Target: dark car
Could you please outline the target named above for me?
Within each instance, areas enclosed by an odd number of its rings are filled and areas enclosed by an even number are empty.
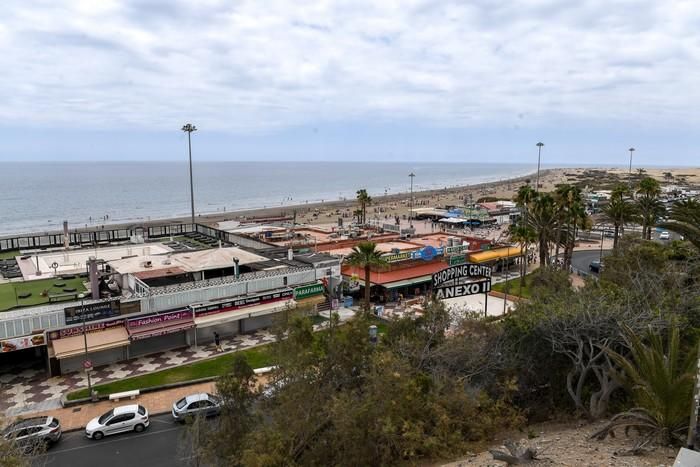
[[[603,263],[599,260],[595,260],[591,262],[589,266],[589,270],[594,273],[600,273],[603,269]]]
[[[9,425],[3,430],[2,435],[7,440],[16,442],[24,451],[32,451],[39,447],[43,447],[58,442],[62,434],[61,427],[58,419],[50,416],[44,416],[18,420]]]

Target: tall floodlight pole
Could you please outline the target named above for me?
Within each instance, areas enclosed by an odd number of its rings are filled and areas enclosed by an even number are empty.
[[[628,182],[631,188],[632,184],[632,165],[633,153],[635,150],[635,148],[630,146],[629,151],[630,154],[629,163]]]
[[[539,182],[540,170],[541,154],[541,150],[545,143],[539,142],[535,145],[538,147],[538,163],[537,167],[536,188],[536,192],[539,192],[539,186],[540,186]]]
[[[415,175],[412,171],[409,175],[411,181],[410,186],[410,209],[409,220],[409,224],[412,229],[413,226],[412,222],[413,216],[413,180],[415,176]]]
[[[187,123],[182,127],[182,131],[187,132],[188,134],[189,161],[189,175],[190,183],[191,205],[191,222],[194,227],[195,221],[194,195],[193,192],[193,179],[192,162],[191,139],[191,133],[197,130],[195,126],[189,123]]]

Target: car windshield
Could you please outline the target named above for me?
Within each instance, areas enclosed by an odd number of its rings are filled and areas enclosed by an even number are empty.
[[[182,409],[186,404],[186,398],[183,398],[176,402],[176,406],[178,409]]]
[[[143,406],[139,405],[137,410],[140,415],[144,415],[146,414],[146,410]]]
[[[98,421],[100,424],[104,424],[113,414],[113,410],[111,410],[99,417]]]

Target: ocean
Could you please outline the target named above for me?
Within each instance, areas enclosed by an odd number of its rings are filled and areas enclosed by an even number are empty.
[[[190,211],[188,164],[181,162],[87,162],[0,162],[0,235],[61,230],[62,220],[68,220],[71,228],[105,224],[124,223],[187,216]],[[357,189],[364,188],[373,196],[410,191],[410,172],[415,173],[413,189],[417,191],[500,180],[532,173],[537,169],[535,164],[515,164],[363,162],[194,162],[195,212],[202,214],[229,212],[238,210],[353,198]]]

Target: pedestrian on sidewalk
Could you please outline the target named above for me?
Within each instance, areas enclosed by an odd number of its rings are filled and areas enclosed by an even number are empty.
[[[218,333],[219,332],[214,332],[214,340],[216,348],[216,352],[223,352],[223,349],[221,345],[220,336]]]

